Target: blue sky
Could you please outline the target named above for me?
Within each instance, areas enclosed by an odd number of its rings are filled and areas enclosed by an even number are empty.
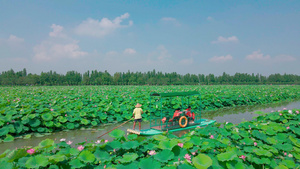
[[[16,71],[26,68],[28,72],[38,74],[43,71],[55,71],[59,73],[65,73],[71,70],[75,70],[82,73],[88,70],[97,70],[102,71],[106,70],[112,74],[116,72],[139,71],[143,72],[154,70],[165,72],[177,72],[181,74],[191,73],[212,74],[220,75],[224,72],[231,74],[240,73],[260,73],[264,75],[279,73],[300,74],[300,1],[166,1],[56,1],[0,1],[0,72],[12,69]]]

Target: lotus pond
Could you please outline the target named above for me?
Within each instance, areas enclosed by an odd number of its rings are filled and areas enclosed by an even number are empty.
[[[145,137],[134,135],[128,135],[126,138],[124,131],[118,129],[111,132],[109,136],[114,139],[110,141],[104,139],[84,142],[79,143],[75,145],[71,142],[67,140],[61,140],[57,143],[50,139],[46,139],[40,142],[38,146],[11,150],[7,150],[0,155],[0,166],[7,168],[37,168],[41,167],[54,168],[126,168],[157,169],[161,168],[182,169],[197,168],[201,169],[210,168],[217,169],[228,168],[237,169],[250,168],[254,169],[273,168],[279,169],[294,168],[300,168],[300,133],[299,124],[300,118],[299,109],[285,110],[279,112],[265,113],[261,111],[257,112],[258,116],[253,121],[245,121],[238,124],[228,123],[221,123],[203,128],[197,128],[193,130],[181,137],[168,133],[151,137]]]
[[[132,110],[137,102],[141,103],[145,112],[142,117],[147,120],[151,111],[153,116],[158,116],[160,108],[153,104],[149,108],[149,94],[152,92],[175,92],[196,90],[201,93],[201,103],[195,98],[191,98],[190,104],[192,108],[200,107],[204,110],[214,110],[226,107],[234,107],[242,105],[250,105],[280,102],[286,100],[292,100],[300,97],[300,86],[273,86],[268,86],[83,86],[45,87],[0,87],[0,141],[8,142],[14,140],[14,137],[31,138],[31,133],[35,133],[38,137],[40,133],[47,134],[57,131],[68,130],[91,127],[111,123],[124,121],[131,118]],[[172,100],[165,100],[162,106],[172,109],[182,106],[180,98],[175,98]]]
[[[47,138],[52,139],[57,143],[61,139],[65,139],[71,141],[75,144],[82,142],[87,138],[90,140],[97,140],[97,137],[109,131],[122,123],[115,123],[113,124],[109,124],[101,125],[94,127],[69,130],[58,131],[58,132],[43,134],[45,133],[37,133],[31,134],[31,138],[15,138],[15,140],[10,142],[4,142],[0,143],[0,154],[4,152],[6,149],[10,149],[21,148],[25,146],[36,146],[43,140]],[[220,123],[226,122],[230,122],[234,124],[237,124],[243,121],[250,121],[258,115],[253,112],[259,111],[268,112],[272,112],[285,109],[291,110],[292,109],[299,108],[300,101],[296,101],[292,102],[285,101],[285,102],[265,104],[260,105],[244,106],[240,106],[232,108],[227,108],[211,111],[207,111],[202,114],[206,119],[213,119]],[[132,128],[133,122],[131,121],[118,128],[126,132],[128,128]],[[189,132],[189,130],[183,130],[172,133],[179,137]],[[149,121],[142,121],[142,129],[147,129],[149,126]],[[107,134],[100,138],[111,141],[113,139]]]

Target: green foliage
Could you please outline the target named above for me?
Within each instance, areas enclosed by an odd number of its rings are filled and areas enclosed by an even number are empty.
[[[300,86],[227,86],[224,85],[220,86],[138,86],[134,87],[130,86],[102,86],[101,90],[96,86],[77,86],[41,87],[34,86],[20,87],[0,87],[0,113],[0,139],[4,140],[8,134],[14,137],[31,133],[38,133],[53,132],[61,130],[95,126],[107,123],[124,121],[132,117],[131,113],[136,102],[140,102],[144,111],[143,118],[147,119],[150,111],[158,110],[155,106],[150,110],[149,107],[149,94],[152,92],[179,91],[195,90],[201,92],[201,98],[191,97],[190,104],[193,109],[200,107],[205,110],[209,110],[227,107],[234,107],[240,105],[248,105],[270,103],[286,100],[295,99],[300,97]],[[260,139],[267,136],[274,136],[275,140],[279,139],[278,143],[284,142],[284,139],[275,137],[276,133],[285,131],[287,126],[291,126],[293,133],[299,136],[300,130],[296,127],[292,128],[300,119],[293,119],[293,115],[280,116],[279,113],[267,117],[274,123],[270,123],[269,126],[262,127],[262,132],[254,134],[254,138]],[[233,124],[228,124],[220,131],[224,137],[231,137],[237,140],[240,137],[248,137],[248,132],[237,135],[232,135],[227,130],[233,127]],[[163,103],[166,109],[171,109],[180,106],[181,101],[180,98],[173,98],[171,104],[167,104],[168,100]],[[286,124],[286,126],[278,126],[277,121]],[[154,140],[161,141],[165,137],[158,137]],[[199,144],[197,140],[192,144]],[[250,129],[244,124],[245,129]],[[152,115],[160,115],[159,112]],[[263,140],[267,142],[274,140]],[[250,126],[254,129],[256,127]]]
[[[295,168],[299,167],[300,153],[300,140],[292,129],[298,127],[298,123],[290,123],[291,120],[299,119],[300,114],[290,114],[287,112],[281,112],[281,120],[275,119],[273,120],[269,119],[280,112],[266,113],[256,118],[260,120],[255,120],[248,122],[244,122],[238,125],[228,124],[223,128],[212,126],[194,130],[179,138],[169,133],[150,137],[139,137],[132,135],[128,137],[124,137],[124,132],[117,130],[110,135],[115,139],[107,143],[94,144],[92,143],[84,143],[84,150],[80,151],[67,145],[64,141],[57,144],[52,140],[46,139],[40,142],[38,146],[33,149],[37,150],[32,154],[27,153],[28,148],[23,148],[10,151],[9,149],[0,155],[0,166],[7,168],[102,168],[125,168],[158,169],[162,168],[167,169],[182,168],[186,169],[193,168],[203,169],[210,168],[246,169],[263,168],[276,168],[281,169],[288,168]],[[269,130],[264,127],[267,123],[272,126],[272,132],[276,133],[271,135],[264,133]],[[290,130],[286,128],[286,123],[289,123]],[[209,138],[213,132],[215,137]],[[178,143],[182,143],[183,147],[178,146]],[[283,123],[286,118],[287,122]]]

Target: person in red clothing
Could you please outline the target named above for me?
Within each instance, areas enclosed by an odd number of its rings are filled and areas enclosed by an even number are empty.
[[[180,117],[178,116],[181,116],[179,115],[183,113],[179,110],[181,109],[179,108],[177,109],[176,109],[173,115],[173,118],[168,121],[170,122],[174,120],[174,118]]]
[[[186,111],[186,115],[191,118],[192,118],[193,121],[195,119],[195,115],[192,111],[191,113],[191,106],[187,106],[189,107],[184,111]]]

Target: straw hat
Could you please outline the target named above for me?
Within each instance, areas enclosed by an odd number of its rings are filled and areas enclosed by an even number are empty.
[[[140,108],[142,105],[138,103],[136,103],[138,104],[134,106],[137,108]]]

